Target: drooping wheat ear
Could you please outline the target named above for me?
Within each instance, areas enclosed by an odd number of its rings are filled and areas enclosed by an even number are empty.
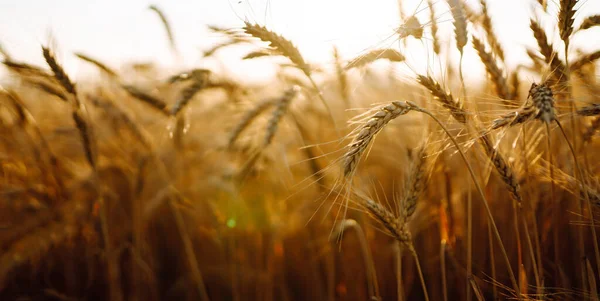
[[[237,139],[240,135],[251,123],[258,116],[263,112],[270,108],[274,104],[274,100],[268,100],[258,104],[250,110],[245,113],[241,118],[234,128],[231,130],[228,141],[228,147],[231,148],[234,144]]]
[[[504,61],[504,52],[501,45],[498,40],[494,32],[492,24],[491,18],[488,12],[486,0],[480,0],[482,8],[482,27],[486,33],[487,39],[491,47],[493,53],[502,61]]]
[[[336,75],[339,85],[340,94],[346,105],[349,106],[350,104],[349,88],[347,75],[342,65],[342,61],[337,47],[334,47],[333,51]]]
[[[395,101],[381,108],[361,127],[359,132],[350,144],[347,151],[344,156],[343,162],[344,176],[349,178],[353,174],[363,154],[373,140],[376,134],[380,132],[387,123],[399,116],[408,113],[411,109],[403,102]]]
[[[491,79],[494,84],[496,92],[499,97],[503,99],[508,100],[514,98],[510,94],[510,90],[506,79],[503,73],[500,69],[496,61],[489,52],[486,51],[485,46],[482,41],[473,36],[473,45],[478,53],[481,60],[485,66],[487,72]]]
[[[292,100],[293,100],[299,91],[300,87],[294,86],[286,91],[282,97],[276,101],[276,107],[271,116],[268,122],[267,127],[266,134],[264,140],[263,145],[266,146],[270,144],[278,128],[279,123],[282,118],[286,113]]]
[[[174,37],[170,24],[167,19],[165,14],[163,13],[161,9],[154,5],[150,5],[148,8],[156,13],[160,19],[165,29],[169,43],[170,46],[173,52],[176,53],[178,52],[175,41]]]
[[[531,19],[530,22],[530,27],[538,44],[540,51],[544,57],[547,64],[551,67],[552,75],[558,83],[564,83],[566,80],[566,68],[564,63],[558,58],[558,54],[554,49],[551,44],[548,43],[547,35],[539,23]]]
[[[256,50],[258,51],[253,51],[245,55],[242,59],[245,60],[253,59],[263,57],[270,56],[274,54],[272,51],[266,50]]]
[[[467,115],[466,111],[462,108],[462,104],[454,99],[451,93],[444,90],[438,82],[436,82],[431,76],[418,75],[417,80],[420,84],[429,90],[435,100],[439,101],[450,113],[457,122],[464,124],[467,122]]]
[[[169,116],[169,112],[167,110],[167,104],[162,100],[144,92],[137,88],[133,86],[129,85],[122,85],[121,87],[132,97],[141,101],[149,105],[164,114]]]
[[[376,202],[370,199],[364,199],[362,204],[367,210],[369,214],[373,216],[374,219],[383,225],[388,232],[388,234],[395,238],[398,242],[405,246],[411,245],[411,235],[407,228],[395,217],[393,213],[379,203]]]
[[[414,16],[410,16],[397,30],[398,35],[399,33],[399,39],[403,39],[409,36],[412,36],[416,39],[421,39],[423,35],[423,27],[416,16],[412,15]]]
[[[570,64],[570,68],[571,72],[577,72],[581,70],[584,66],[597,60],[600,59],[600,50],[584,55]]]
[[[427,159],[427,153],[424,145],[417,150],[410,172],[410,176],[407,182],[407,191],[404,198],[401,202],[402,206],[402,212],[401,217],[406,221],[413,215],[416,209],[418,199],[425,188],[427,184],[427,180],[426,173],[428,160]]]
[[[520,204],[522,201],[522,197],[520,193],[520,185],[518,180],[512,168],[504,158],[493,145],[492,141],[490,136],[486,134],[481,134],[480,141],[487,155],[490,159],[495,169],[500,175],[502,180],[506,185],[508,189],[515,201]]]
[[[454,22],[453,23],[455,28],[455,32],[457,48],[462,55],[464,46],[466,45],[468,40],[467,33],[467,26],[463,4],[460,0],[447,0],[451,10]]]
[[[578,31],[581,30],[585,30],[596,26],[600,26],[600,15],[593,15],[585,18],[582,23],[578,29]]]
[[[433,42],[433,48],[434,52],[438,55],[440,54],[440,44],[438,38],[437,39],[438,26],[434,8],[432,0],[428,0],[428,4],[430,15],[431,31]]]
[[[581,108],[577,110],[577,113],[582,116],[593,116],[600,115],[600,104],[591,104],[593,105],[586,106]]]
[[[529,92],[528,98],[531,97],[533,104],[538,111],[535,118],[544,122],[549,123],[555,120],[556,116],[554,106],[555,101],[553,95],[551,88],[545,83],[537,84],[533,82]]]
[[[569,39],[573,31],[574,15],[576,11],[574,7],[578,0],[560,0],[560,9],[558,19],[558,26],[561,39],[565,42],[565,49],[568,49]]]
[[[72,112],[72,117],[79,132],[81,137],[86,158],[91,167],[94,169],[96,168],[96,159],[92,145],[92,138],[91,129],[84,117],[82,116],[82,112],[77,109]]]
[[[67,92],[73,95],[77,95],[75,85],[70,79],[62,67],[58,62],[55,57],[53,52],[49,48],[42,46],[43,55],[47,63],[51,69],[56,79],[63,87]]]
[[[308,76],[310,76],[311,72],[309,65],[305,61],[298,49],[294,46],[292,42],[260,25],[251,23],[245,20],[244,32],[269,44],[272,47],[280,54],[286,57]]]
[[[27,79],[26,81],[34,87],[39,89],[51,95],[53,95],[61,99],[62,101],[67,102],[69,101],[67,97],[64,93],[61,88],[47,82],[43,80]]]
[[[86,55],[82,53],[75,53],[75,56],[84,61],[92,64],[104,72],[108,75],[113,78],[117,78],[118,76],[115,71],[114,71],[110,68],[98,60]]]
[[[501,128],[506,127],[511,127],[516,125],[521,124],[535,117],[536,111],[534,107],[530,106],[527,106],[522,108],[517,111],[512,112],[502,116],[500,118],[493,120],[491,128],[492,130]]]
[[[584,143],[589,143],[594,135],[600,127],[600,116],[596,116],[592,121],[590,125],[587,127],[582,136],[582,141],[583,139]]]
[[[392,62],[401,62],[405,60],[405,57],[401,53],[394,49],[388,48],[384,49],[375,49],[368,52],[353,59],[345,66],[345,71],[350,69],[364,66],[375,61],[379,59],[384,59],[388,60]]]
[[[207,86],[208,78],[206,74],[202,76],[194,79],[192,84],[183,89],[181,93],[177,102],[173,106],[170,113],[172,115],[176,115],[187,105],[194,95]]]

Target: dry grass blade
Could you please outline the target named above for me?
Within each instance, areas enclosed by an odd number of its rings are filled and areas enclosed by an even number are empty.
[[[491,78],[494,84],[497,95],[501,98],[507,100],[514,98],[510,94],[510,90],[506,79],[504,75],[498,66],[495,59],[492,56],[492,55],[485,50],[485,45],[477,38],[473,37],[473,44],[481,59],[486,68],[487,73]]]
[[[453,18],[453,24],[455,28],[455,33],[457,48],[462,55],[464,46],[467,44],[468,37],[467,36],[467,27],[464,8],[463,3],[459,0],[447,0],[451,10]]]
[[[399,116],[407,113],[411,110],[405,103],[396,101],[379,109],[360,129],[358,133],[349,146],[349,150],[345,153],[343,166],[345,178],[351,176],[354,172],[362,155],[369,146],[374,137],[382,130],[387,123]]]
[[[600,58],[600,50],[584,55],[570,64],[570,69],[573,73],[578,71],[587,64],[592,63]]]
[[[486,0],[479,0],[482,7],[482,26],[486,33],[487,38],[493,52],[500,60],[504,61],[504,52],[501,45],[497,39],[493,29],[491,18],[488,12]]]
[[[450,113],[456,121],[460,123],[465,124],[467,120],[467,114],[462,107],[459,101],[455,101],[451,93],[444,90],[438,82],[436,82],[431,76],[418,75],[417,80],[421,85],[429,90],[435,100],[439,101]]]
[[[280,121],[287,111],[291,102],[299,91],[299,87],[295,87],[288,89],[280,99],[276,101],[277,105],[270,118],[268,122],[267,127],[266,133],[263,144],[265,146],[269,145],[274,137],[278,127]]]
[[[292,42],[260,25],[251,23],[247,21],[245,23],[244,32],[269,44],[272,47],[282,55],[286,57],[308,76],[310,76],[310,67],[305,61],[298,49],[294,46]]]
[[[582,116],[593,116],[600,115],[600,104],[591,104],[593,105],[586,106],[581,108],[577,110],[577,113]]]
[[[160,19],[165,29],[169,42],[171,48],[174,53],[177,53],[177,50],[175,41],[173,33],[170,24],[167,19],[165,14],[163,13],[161,9],[154,5],[150,5],[148,8],[156,13]]]
[[[567,50],[569,42],[569,38],[573,31],[573,26],[575,10],[574,7],[578,0],[560,0],[560,9],[558,19],[558,26],[561,39],[565,42],[566,48]]]
[[[361,55],[356,58],[351,60],[345,67],[346,70],[361,67],[373,62],[379,59],[384,59],[388,60],[392,62],[401,62],[405,60],[405,57],[401,53],[394,49],[386,48],[388,49],[375,49],[370,51],[363,55]]]
[[[122,85],[122,88],[131,96],[136,99],[140,100],[145,103],[149,105],[162,113],[168,115],[167,109],[167,105],[164,101],[146,93],[133,86],[127,85]]]
[[[97,67],[108,75],[113,78],[117,78],[119,76],[113,70],[98,60],[84,54],[80,53],[75,53],[75,56],[82,60],[92,64]]]
[[[593,15],[585,18],[582,23],[578,29],[578,31],[580,30],[584,30],[589,29],[593,27],[598,26],[600,25],[600,15]]]
[[[55,57],[53,52],[49,48],[42,46],[43,55],[47,63],[53,72],[56,79],[63,87],[66,91],[73,95],[76,95],[75,85],[70,79],[62,67],[58,62]]]

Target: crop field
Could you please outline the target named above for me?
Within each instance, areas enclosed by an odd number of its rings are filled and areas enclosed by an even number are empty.
[[[529,27],[521,29],[535,44],[515,48],[497,37],[502,28],[487,5],[499,1],[423,0],[416,11],[404,10],[389,44],[370,47],[355,57],[343,57],[337,48],[323,50],[331,59],[325,64],[311,62],[291,39],[260,22],[240,20],[238,27],[207,26],[221,41],[200,53],[199,62],[214,60],[219,52],[234,48],[243,55],[227,57],[228,62],[255,62],[275,74],[266,84],[243,80],[253,73],[192,65],[180,70],[149,62],[104,63],[101,53],[61,53],[60,38],[38,46],[45,65],[24,61],[5,44],[0,50],[4,75],[0,83],[0,300],[238,300],[599,300],[600,254],[598,230],[600,211],[600,141],[600,82],[597,67],[600,49],[587,49],[579,35],[600,41],[600,11],[589,11],[584,0],[533,1]],[[177,28],[171,25],[168,11],[152,5],[149,9],[163,29],[155,36],[177,56]],[[63,64],[64,56],[75,57],[91,71],[88,77],[74,77]],[[505,58],[511,53],[522,53],[526,63],[512,64]],[[414,58],[421,56],[426,68],[413,67]],[[465,79],[474,71],[484,75],[477,81]]]

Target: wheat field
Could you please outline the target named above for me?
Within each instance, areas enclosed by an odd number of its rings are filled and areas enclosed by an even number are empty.
[[[252,84],[223,71],[194,66],[173,72],[151,62],[123,62],[118,66],[101,61],[101,53],[69,53],[94,69],[93,76],[77,80],[64,68],[58,53],[60,40],[39,46],[45,65],[34,65],[16,58],[7,47],[0,48],[6,75],[0,87],[0,300],[506,300],[599,300],[600,251],[596,226],[600,208],[600,166],[594,157],[600,149],[600,84],[596,67],[600,51],[582,51],[577,35],[600,35],[600,12],[586,11],[585,0],[530,1],[536,7],[526,31],[537,46],[508,49],[500,40],[486,1],[423,1],[418,14],[403,13],[401,25],[394,31],[392,47],[373,47],[353,58],[342,57],[338,49],[322,49],[331,55],[329,64],[315,64],[305,58],[294,42],[259,22],[243,21],[236,28],[208,27],[224,41],[204,50],[199,60],[208,60],[226,48],[243,46],[247,53],[229,60],[257,60],[277,71],[267,85]],[[178,50],[168,13],[153,5],[149,7],[165,30],[158,34],[177,56]],[[419,41],[431,64],[422,72],[412,67],[405,41]],[[478,82],[467,81],[465,74],[475,72],[462,58],[475,56],[485,77]],[[527,55],[527,64],[508,64],[505,55],[517,51]],[[452,37],[444,39],[438,29],[451,28]]]

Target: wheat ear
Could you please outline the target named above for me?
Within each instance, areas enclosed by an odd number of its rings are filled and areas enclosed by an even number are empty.
[[[558,18],[558,26],[561,39],[565,42],[565,50],[568,50],[569,43],[570,41],[570,37],[573,31],[574,15],[576,11],[574,7],[578,0],[560,0],[560,8]]]
[[[430,16],[431,30],[432,37],[433,41],[433,48],[434,52],[438,55],[440,54],[440,43],[437,36],[438,30],[438,26],[434,8],[432,0],[428,0],[428,4]]]
[[[600,25],[600,15],[593,15],[585,18],[582,23],[578,29],[578,31],[580,30],[584,30],[589,29],[593,27],[598,26]]]
[[[505,100],[508,100],[514,98],[510,94],[510,90],[506,79],[504,75],[500,69],[492,55],[485,50],[485,46],[482,41],[474,37],[473,38],[473,45],[478,53],[481,60],[485,66],[487,72],[495,86],[496,92],[499,97]]]
[[[486,0],[479,0],[482,7],[482,27],[486,33],[487,39],[490,45],[493,52],[500,60],[504,61],[504,52],[501,45],[498,40],[494,32],[492,24],[491,18],[488,12]]]
[[[141,101],[149,105],[158,111],[165,115],[169,115],[169,112],[167,110],[167,104],[162,100],[144,92],[140,90],[140,89],[130,85],[122,85],[121,87],[132,97]]]
[[[460,0],[447,0],[451,10],[453,18],[453,24],[455,28],[456,45],[458,50],[462,55],[464,47],[467,43],[468,39],[467,34],[467,27],[464,9],[463,4]]]
[[[270,144],[277,131],[278,127],[280,121],[287,111],[291,102],[297,94],[299,90],[299,87],[294,87],[287,90],[281,98],[277,101],[277,105],[270,118],[267,125],[267,128],[264,140],[263,145],[266,146]]]
[[[174,37],[173,32],[166,16],[162,11],[161,9],[154,5],[150,5],[148,8],[156,13],[157,15],[160,19],[165,29],[171,50],[176,54],[178,53]]]
[[[348,178],[352,176],[363,154],[375,137],[385,126],[389,122],[399,116],[409,112],[409,108],[402,102],[396,101],[379,109],[360,129],[358,133],[348,147],[348,151],[344,154],[343,164],[344,176]]]
[[[75,53],[75,56],[82,60],[91,64],[95,66],[104,72],[108,75],[113,78],[117,78],[118,76],[116,72],[114,71],[109,67],[98,60],[86,55],[82,53]]]
[[[434,80],[431,76],[418,75],[417,80],[422,86],[428,89],[434,98],[436,100],[442,104],[446,109],[448,109],[453,118],[458,122],[464,124],[467,122],[467,113],[462,107],[461,102],[455,101],[451,93],[444,90],[439,83]]]
[[[373,62],[380,59],[384,59],[388,60],[392,62],[401,62],[405,60],[405,57],[401,53],[394,49],[388,48],[384,49],[375,49],[368,52],[353,59],[346,65],[344,69],[347,70],[364,66]]]

